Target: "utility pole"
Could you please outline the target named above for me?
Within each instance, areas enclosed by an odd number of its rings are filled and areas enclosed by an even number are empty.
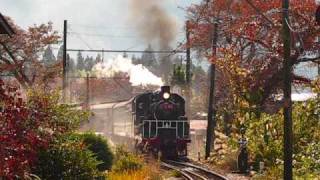
[[[191,73],[191,63],[190,44],[190,34],[189,21],[190,20],[186,21],[186,37],[187,41],[186,54],[186,88],[187,112],[188,117],[190,117],[191,113],[190,110],[191,110],[190,106],[191,107]]]
[[[67,20],[64,20],[64,24],[63,41],[63,80],[62,89],[63,93],[62,98],[63,98],[63,102],[66,103],[66,94],[67,78]]]
[[[89,106],[90,102],[90,81],[89,83],[90,80],[89,73],[87,73],[86,80],[86,103],[85,101],[86,105],[86,108],[89,109],[90,105]]]
[[[190,24],[189,20],[187,21],[186,22],[186,37],[187,41],[186,56],[186,81],[188,86],[190,83],[191,76],[190,73],[191,62],[190,51],[190,35],[189,22]]]
[[[211,148],[213,147],[214,143],[214,135],[215,137],[214,129],[216,125],[216,121],[215,116],[216,112],[214,99],[215,95],[215,70],[216,72],[215,62],[212,62],[211,61],[210,70],[210,87],[209,92],[208,111],[208,115],[206,143],[205,155],[205,159],[206,159],[210,156]],[[212,56],[214,60],[215,61],[216,57],[217,42],[218,36],[218,24],[217,20],[214,20],[213,30],[212,37]]]
[[[284,147],[284,180],[292,180],[292,160],[293,148],[292,143],[293,139],[292,122],[292,104],[291,93],[292,71],[292,65],[290,55],[291,57],[291,37],[289,25],[289,0],[283,0],[282,6],[283,12],[283,49],[284,53],[283,70],[283,80],[284,106],[283,104],[284,110]]]

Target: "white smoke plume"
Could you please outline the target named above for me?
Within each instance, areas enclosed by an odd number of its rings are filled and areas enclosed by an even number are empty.
[[[320,5],[320,0],[315,0],[316,4],[319,5]]]
[[[96,64],[93,68],[93,72],[99,77],[112,77],[117,73],[125,73],[129,76],[129,80],[133,87],[134,86],[138,86],[143,85],[141,86],[152,85],[160,86],[164,85],[162,79],[158,77],[151,72],[145,67],[141,64],[135,65],[133,64],[131,59],[129,58],[125,58],[120,55],[119,55],[115,58],[109,59],[105,62]]]

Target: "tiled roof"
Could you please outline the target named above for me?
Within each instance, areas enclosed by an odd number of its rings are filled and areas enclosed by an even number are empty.
[[[0,12],[0,34],[6,34],[10,36],[11,36],[15,33],[14,32],[12,28],[8,23],[2,14]]]

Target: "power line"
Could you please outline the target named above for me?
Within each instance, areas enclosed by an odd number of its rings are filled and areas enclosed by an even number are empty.
[[[81,27],[93,29],[134,29],[135,27],[126,26],[122,26],[121,28],[121,26],[117,27],[107,26],[98,26],[92,25],[76,24],[72,23],[72,26],[76,26]]]
[[[83,35],[86,36],[101,37],[114,38],[140,38],[136,36],[124,35],[120,36],[107,34],[98,34],[84,33],[80,33],[72,31],[69,31],[69,34]]]
[[[81,41],[90,49],[92,49],[90,45],[88,45],[90,44],[86,42],[80,35],[81,34],[75,33],[74,33],[78,38],[79,40],[80,38],[80,42]],[[71,31],[71,27],[69,27],[70,29]]]
[[[153,53],[164,54],[168,54],[172,53],[175,54],[186,53],[186,51],[178,50],[155,50],[151,51],[139,50],[118,50],[102,49],[67,49],[67,51],[72,52],[100,52],[117,53],[124,53],[122,52],[131,53]]]

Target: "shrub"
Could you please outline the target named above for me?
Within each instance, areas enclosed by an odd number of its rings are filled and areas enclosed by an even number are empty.
[[[129,156],[125,156],[121,158],[117,161],[115,163],[112,170],[115,172],[127,172],[140,170],[142,168],[143,164],[142,160],[138,157],[135,156],[131,154],[127,155]]]
[[[98,171],[97,166],[100,162],[96,160],[93,153],[86,149],[84,145],[77,142],[60,142],[52,146],[49,149],[41,151],[39,157],[37,165],[34,170],[34,173],[38,175],[42,179],[92,179],[102,177],[102,174]]]
[[[71,105],[63,104],[59,102],[60,97],[58,91],[50,93],[48,93],[37,91],[28,91],[28,105],[30,108],[38,110],[42,114],[44,115],[44,121],[48,127],[46,127],[46,130],[49,131],[56,137],[63,134],[72,132],[76,130],[80,127],[80,123],[86,121],[90,117],[90,113],[82,110],[78,110]]]
[[[93,133],[86,133],[81,135],[81,138],[83,142],[87,147],[88,149],[94,153],[98,161],[99,161],[103,162],[101,163],[96,167],[101,171],[108,170],[110,170],[112,166],[113,156],[106,139],[100,135],[97,135]]]
[[[153,162],[146,165],[142,166],[142,168],[137,170],[126,171],[122,171],[118,172],[113,171],[109,173],[108,174],[107,178],[113,180],[139,180],[143,179],[158,180],[164,179],[160,171],[159,164],[155,162]]]
[[[47,147],[52,135],[45,131],[41,131],[47,126],[45,119],[45,114],[41,113],[41,109],[36,109],[28,106],[26,102],[22,98],[19,93],[17,88],[5,85],[3,81],[0,78],[0,179],[5,179],[24,178],[29,175],[30,168],[34,163],[37,158],[38,153],[38,149]],[[35,104],[38,106],[44,106],[43,102],[41,100]]]
[[[178,178],[182,177],[182,173],[180,171],[174,170],[172,171],[171,172],[171,176],[174,177]]]

